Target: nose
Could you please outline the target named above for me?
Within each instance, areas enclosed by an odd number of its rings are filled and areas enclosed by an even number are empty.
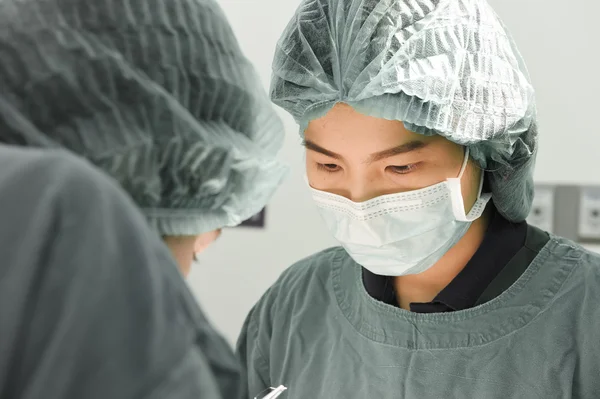
[[[358,203],[367,201],[374,198],[378,196],[378,192],[373,186],[368,179],[354,179],[350,184],[348,188],[346,197],[352,201]]]

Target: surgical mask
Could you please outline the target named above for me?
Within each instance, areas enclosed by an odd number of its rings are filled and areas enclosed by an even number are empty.
[[[480,181],[478,198],[469,213],[465,214],[461,185],[461,180],[469,158],[469,151],[467,147],[459,176],[419,190],[381,196],[367,201],[358,203],[341,196],[310,188],[312,195],[327,226],[336,238],[355,261],[377,275],[398,276],[422,273],[433,265],[464,236],[473,221],[480,217],[491,197],[490,193],[482,194],[483,174]]]

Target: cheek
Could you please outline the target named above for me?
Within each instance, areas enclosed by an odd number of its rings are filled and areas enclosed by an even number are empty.
[[[196,239],[194,245],[194,253],[199,253],[203,252],[206,248],[216,240],[221,233],[220,229],[199,235]]]
[[[168,246],[174,259],[175,259],[183,275],[186,276],[189,272],[193,259],[193,248],[194,242],[192,239],[175,237],[176,238],[170,238],[168,237],[164,239],[167,246]]]

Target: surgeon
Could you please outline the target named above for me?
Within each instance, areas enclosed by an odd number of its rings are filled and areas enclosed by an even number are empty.
[[[279,184],[286,169],[275,157],[283,142],[282,124],[273,110],[252,66],[244,56],[222,11],[214,0],[104,0],[91,2],[82,0],[9,0],[0,2],[0,141],[12,145],[65,149],[85,158],[118,181],[144,213],[150,225],[170,247],[184,274],[188,272],[194,256],[218,237],[220,228],[237,225],[260,211]]]
[[[217,238],[223,228],[236,225],[260,211],[281,181],[287,168],[275,159],[283,140],[282,127],[249,61],[244,57],[224,15],[214,0],[8,0],[0,2],[0,126],[2,194],[5,203],[0,220],[3,230],[0,282],[3,291],[0,333],[0,398],[189,398],[236,398],[239,387],[238,363],[224,339],[215,332],[195,304],[181,277],[189,272],[194,256]],[[140,227],[138,212],[145,216],[144,228]],[[113,193],[115,183],[127,194]],[[121,204],[122,197],[136,205]],[[166,257],[160,247],[171,250]]]
[[[600,398],[600,258],[563,238],[553,236],[525,223],[533,197],[532,173],[539,143],[533,89],[519,52],[499,18],[484,0],[411,1],[393,0],[303,0],[281,37],[274,56],[271,98],[297,120],[306,150],[306,183],[325,224],[341,245],[315,254],[288,268],[250,311],[238,343],[238,352],[245,365],[246,397],[264,387],[285,383],[289,398]]]

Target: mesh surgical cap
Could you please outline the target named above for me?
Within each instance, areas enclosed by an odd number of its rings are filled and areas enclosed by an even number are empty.
[[[0,141],[8,144],[63,149],[79,154],[116,179],[148,217],[150,224],[162,235],[194,235],[223,227],[236,225],[260,211],[281,181],[287,169],[275,159],[283,141],[283,128],[252,66],[244,56],[222,11],[213,0],[5,0],[0,3]]]
[[[485,169],[496,207],[510,221],[522,221],[529,214],[533,192],[532,174],[537,148],[537,134],[534,95],[525,66],[513,41],[491,7],[483,0],[303,0],[278,43],[274,57],[271,96],[274,102],[292,114],[304,132],[309,122],[324,115],[338,102],[346,103],[362,113],[379,118],[402,121],[409,130],[425,135],[437,134],[461,145],[469,146],[474,159]]]

